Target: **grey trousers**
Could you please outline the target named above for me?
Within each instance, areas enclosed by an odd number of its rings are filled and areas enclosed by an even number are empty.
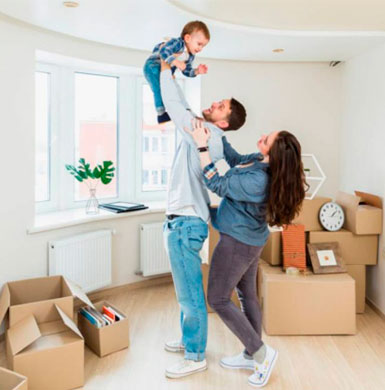
[[[210,305],[218,314],[228,327],[239,339],[245,347],[245,352],[251,356],[263,345],[261,338],[261,333],[262,329],[261,324],[262,317],[260,308],[256,293],[256,280],[259,257],[263,248],[262,246],[258,247],[245,244],[235,239],[228,235],[221,233],[219,242],[215,249],[211,260],[209,276],[208,291],[208,301]],[[235,288],[241,304],[241,311],[231,300],[231,295]]]

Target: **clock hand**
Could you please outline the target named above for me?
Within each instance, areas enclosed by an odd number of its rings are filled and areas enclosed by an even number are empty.
[[[335,213],[336,215],[337,210],[335,211],[334,212],[331,216],[332,217],[334,217]]]

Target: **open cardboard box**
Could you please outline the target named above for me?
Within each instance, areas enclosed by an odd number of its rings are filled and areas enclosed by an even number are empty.
[[[28,382],[26,377],[19,374],[13,371],[8,370],[4,368],[0,367],[0,390],[28,390]]]
[[[98,328],[92,324],[78,312],[78,325],[87,346],[92,350],[100,357],[102,357],[125,348],[129,347],[129,328],[127,316],[113,305],[106,301],[101,301],[94,304],[94,307],[97,311],[102,312],[102,306],[109,306],[124,317],[123,319],[112,324]]]
[[[65,390],[81,387],[84,383],[84,342],[82,334],[71,319],[58,305],[51,303],[56,314],[56,320],[44,323],[38,324],[34,315],[30,314],[9,329],[6,334],[7,357],[10,368],[28,377],[29,389],[38,390],[46,389]]]
[[[28,377],[29,388],[38,390],[47,389],[72,389],[83,385],[84,357],[84,339],[72,320],[73,316],[74,297],[78,298],[88,305],[93,305],[81,288],[62,276],[52,276],[9,282],[4,285],[0,297],[0,324],[7,318],[6,337],[7,355],[9,366],[16,371]]]
[[[358,235],[377,234],[382,234],[382,201],[380,197],[363,192],[355,191],[355,195],[348,194],[340,191],[337,196],[336,202],[341,205],[345,213],[344,228]]]
[[[328,202],[332,201],[332,199],[328,197],[316,197],[313,199],[304,199],[299,214],[292,222],[292,224],[299,224],[305,226],[305,231],[322,231],[323,229],[319,221],[319,212],[322,205]]]
[[[38,324],[53,321],[57,318],[57,313],[53,304],[57,304],[68,317],[73,318],[73,311],[74,309],[73,300],[75,296],[87,304],[92,305],[91,302],[79,286],[72,282],[62,276],[52,276],[48,277],[35,278],[5,283],[0,296],[0,325],[8,312],[8,318],[7,327],[11,327],[29,315],[32,314]]]

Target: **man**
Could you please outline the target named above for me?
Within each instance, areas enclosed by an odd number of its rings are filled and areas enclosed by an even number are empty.
[[[164,345],[166,350],[172,352],[184,352],[184,359],[165,370],[166,376],[172,378],[177,378],[205,370],[207,366],[205,355],[207,340],[207,313],[202,282],[201,263],[199,253],[208,234],[209,205],[209,196],[203,180],[199,157],[199,152],[191,136],[183,128],[191,128],[191,122],[194,117],[177,83],[173,78],[169,65],[162,61],[160,81],[163,101],[166,109],[182,139],[177,149],[172,166],[168,195],[168,199],[164,229],[165,244],[170,260],[173,278],[177,297],[181,310],[181,320],[182,340],[168,342]],[[221,141],[225,131],[239,129],[245,122],[246,112],[242,104],[232,98],[213,103],[210,108],[203,111],[205,126],[210,129],[211,135],[208,146],[210,155],[213,162],[223,158],[225,141]]]

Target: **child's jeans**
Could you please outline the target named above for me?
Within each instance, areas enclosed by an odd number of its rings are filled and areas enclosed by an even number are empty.
[[[158,115],[161,115],[166,112],[163,102],[161,94],[160,83],[160,63],[159,59],[149,58],[146,62],[143,69],[144,75],[150,86],[152,90],[154,96],[154,100],[156,109]]]

